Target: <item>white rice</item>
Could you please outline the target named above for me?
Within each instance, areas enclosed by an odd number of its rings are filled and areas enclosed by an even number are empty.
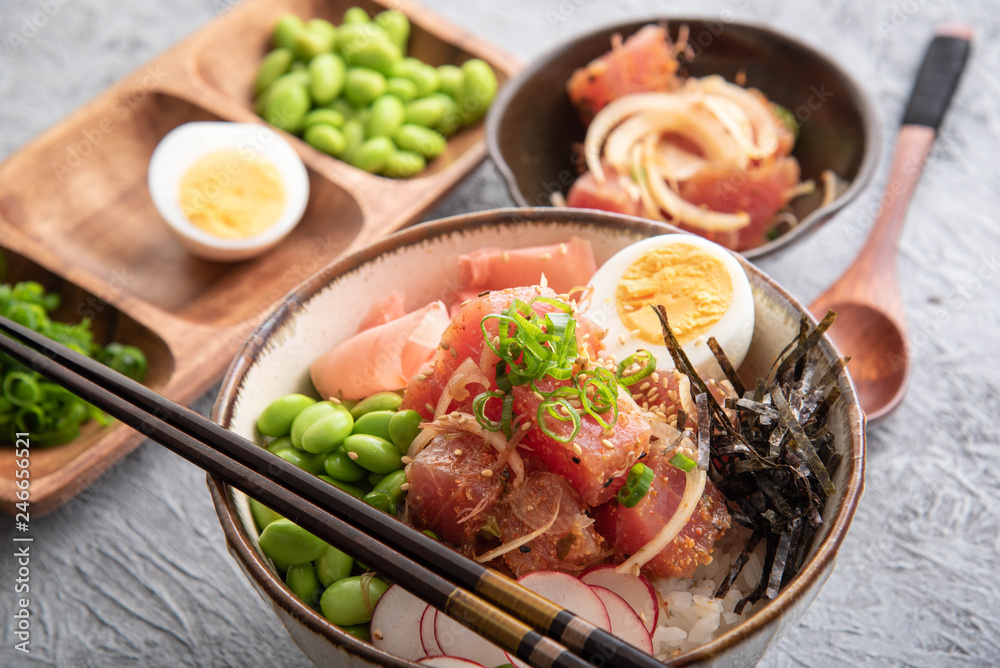
[[[752,614],[755,606],[748,604],[740,615],[733,612],[737,603],[755,587],[761,575],[764,556],[764,545],[762,541],[724,598],[715,598],[713,594],[728,573],[733,560],[739,556],[752,532],[734,522],[733,526],[715,546],[712,563],[699,567],[691,578],[663,578],[652,581],[661,598],[660,620],[652,636],[654,655],[663,660],[704,644],[741,623]]]

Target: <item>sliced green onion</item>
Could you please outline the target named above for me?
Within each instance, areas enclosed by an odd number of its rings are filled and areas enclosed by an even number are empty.
[[[490,398],[497,398],[503,400],[506,395],[502,392],[492,391],[487,391],[477,395],[473,403],[473,413],[478,423],[486,430],[492,432],[499,432],[502,427],[502,422],[496,422],[489,419],[485,414],[485,407]]]
[[[564,398],[555,398],[544,401],[539,405],[536,416],[538,426],[545,435],[561,443],[570,443],[578,435],[581,425],[581,419],[579,414]],[[567,436],[560,435],[549,426],[547,420],[548,416],[560,422],[573,422],[573,431]],[[565,413],[558,411],[556,406],[563,406]]]
[[[617,379],[620,384],[626,386],[631,386],[652,375],[656,368],[656,360],[650,351],[643,349],[628,357],[620,363],[617,368]],[[624,375],[626,370],[636,363],[643,363],[642,367],[636,372],[628,375]]]
[[[687,473],[693,471],[697,466],[697,462],[680,453],[676,453],[671,459],[669,463],[679,469]]]
[[[637,505],[645,496],[649,490],[654,478],[654,472],[652,468],[648,467],[641,463],[637,463],[630,470],[624,486],[617,492],[616,497],[620,504],[627,508],[631,508]]]
[[[33,376],[23,372],[12,372],[4,378],[2,386],[3,396],[13,404],[20,406],[40,404],[44,396],[44,392]]]

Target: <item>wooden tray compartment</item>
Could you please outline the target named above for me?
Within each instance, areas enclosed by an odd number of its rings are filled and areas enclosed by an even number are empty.
[[[184,249],[155,210],[147,185],[147,167],[154,148],[169,131],[186,122],[212,120],[262,123],[252,110],[252,85],[261,59],[269,48],[273,23],[284,12],[339,21],[347,7],[358,5],[375,14],[390,5],[365,0],[247,0],[119,82],[0,164],[0,242],[18,258],[8,281],[37,274],[75,300],[92,298],[107,306],[100,332],[133,336],[151,360],[150,386],[182,404],[200,395],[220,377],[243,338],[289,290],[342,255],[409,224],[486,156],[481,123],[450,138],[447,150],[416,178],[398,181],[368,174],[319,152],[296,137],[284,134],[304,161],[310,178],[310,201],[302,222],[278,247],[260,257],[232,265],[199,260]],[[42,452],[33,461],[32,509],[37,515],[58,507],[140,442],[141,436],[122,426],[89,430],[73,443]],[[487,60],[503,83],[520,63],[411,2],[392,2],[412,21],[411,54],[433,64],[459,63],[473,56]],[[0,471],[0,510],[13,511],[13,466],[1,466]]]

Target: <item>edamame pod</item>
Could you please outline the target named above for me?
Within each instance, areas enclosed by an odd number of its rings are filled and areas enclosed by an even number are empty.
[[[303,127],[307,129],[312,126],[318,124],[324,124],[339,128],[343,125],[346,119],[344,115],[339,111],[329,108],[317,108],[308,113],[303,121]]]
[[[376,393],[362,400],[351,409],[351,413],[355,420],[365,414],[373,411],[386,410],[390,410],[394,411],[398,410],[402,402],[402,397],[397,393],[388,391]]]
[[[366,477],[368,472],[352,460],[341,447],[326,455],[324,462],[324,468],[328,476],[339,481],[350,483],[359,481]]]
[[[267,526],[273,522],[283,518],[280,514],[253,498],[249,499],[250,510],[256,525],[259,532],[264,530]]]
[[[351,434],[354,425],[354,421],[349,411],[340,406],[334,406],[334,410],[322,416],[310,425],[301,436],[301,448],[309,453],[318,454],[331,452]]]
[[[398,150],[391,153],[381,173],[385,176],[393,178],[407,178],[415,175],[423,171],[426,166],[426,161],[420,154],[410,151],[402,150]]]
[[[294,420],[304,409],[316,403],[315,399],[301,394],[290,394],[272,401],[261,413],[257,421],[257,429],[262,435],[278,437],[288,435]]]
[[[398,414],[394,411],[390,410],[379,410],[368,412],[361,416],[355,422],[351,433],[358,434],[367,434],[380,437],[386,440],[391,440],[390,431],[390,425],[392,418]]]
[[[467,125],[473,123],[483,116],[493,101],[497,92],[498,84],[495,74],[488,64],[479,59],[472,59],[462,64],[464,79],[461,98],[459,102],[459,112],[463,122]]]
[[[343,134],[337,128],[325,123],[318,123],[313,125],[306,127],[303,137],[305,141],[317,149],[330,155],[337,156],[341,155],[345,148],[346,143]]]
[[[328,546],[326,550],[314,563],[319,580],[323,587],[328,587],[335,582],[349,576],[354,564],[353,559],[347,554],[333,546]]]
[[[398,147],[403,150],[415,152],[426,158],[431,159],[437,156],[445,150],[447,143],[444,137],[434,130],[411,123],[407,123],[401,126],[392,137]]]
[[[402,124],[405,116],[405,107],[402,101],[395,96],[386,94],[375,100],[371,109],[371,114],[366,125],[366,137],[391,137]]]
[[[383,29],[402,54],[406,52],[410,31],[410,23],[406,15],[399,11],[390,9],[381,12],[374,17],[373,21]]]
[[[387,474],[402,468],[401,456],[395,446],[390,442],[378,437],[365,434],[353,434],[345,439],[343,449],[358,465],[369,471],[376,473]]]
[[[322,556],[329,544],[287,519],[279,519],[269,524],[260,535],[259,544],[263,553],[274,561],[290,565],[312,562]]]
[[[322,467],[320,462],[313,456],[300,450],[293,448],[286,448],[272,453],[297,467],[313,475],[316,475],[322,472]]]
[[[310,109],[311,102],[307,88],[302,84],[290,83],[269,94],[264,109],[264,119],[273,126],[294,134],[300,132],[303,119]]]
[[[404,102],[409,102],[417,97],[417,88],[415,83],[409,79],[401,77],[391,77],[387,79],[386,94],[395,96]]]
[[[380,72],[364,67],[352,67],[347,69],[343,93],[346,99],[355,106],[365,106],[386,92],[386,79]]]
[[[313,605],[317,602],[323,590],[313,563],[303,563],[289,566],[285,576],[285,581],[292,593],[308,605]]]
[[[318,105],[327,105],[340,95],[345,83],[346,67],[343,61],[337,56],[331,53],[322,53],[311,60],[308,67],[310,78],[310,91],[313,101]]]
[[[340,626],[351,626],[370,622],[374,607],[381,596],[389,588],[386,583],[374,577],[364,575],[345,578],[330,585],[321,596],[320,606],[324,615],[330,622]]]
[[[301,18],[293,14],[284,14],[279,19],[276,24],[273,35],[273,45],[278,48],[293,49],[297,35],[306,27]]]
[[[440,80],[440,92],[446,94],[454,100],[459,100],[462,94],[462,90],[464,81],[464,74],[461,68],[453,65],[441,65],[437,69]]]
[[[351,163],[356,167],[374,174],[381,172],[391,154],[395,151],[395,147],[391,140],[386,137],[374,137],[365,141],[354,153],[351,157]]]
[[[389,423],[389,438],[397,448],[401,455],[405,455],[407,452],[411,443],[420,432],[420,424],[423,419],[420,413],[414,410],[406,410],[395,413]]]
[[[311,405],[302,410],[295,418],[292,423],[290,433],[292,445],[297,448],[302,449],[302,438],[304,434],[317,420],[328,415],[337,410],[341,410],[328,401],[322,401]]]
[[[256,95],[260,95],[282,75],[288,72],[292,64],[294,56],[291,50],[283,48],[277,48],[268,53],[262,61],[258,72],[254,87],[254,91]]]

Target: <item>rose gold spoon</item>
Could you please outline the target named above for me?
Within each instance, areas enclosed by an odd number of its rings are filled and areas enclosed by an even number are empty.
[[[829,333],[842,353],[851,358],[848,368],[855,383],[861,403],[869,421],[883,417],[899,404],[905,392],[910,370],[910,359],[904,309],[898,287],[897,264],[897,246],[906,211],[969,53],[973,29],[959,24],[939,27],[926,53],[903,118],[887,186],[878,216],[859,255],[841,277],[809,306],[816,318],[822,318],[828,310],[837,311],[837,318]]]

